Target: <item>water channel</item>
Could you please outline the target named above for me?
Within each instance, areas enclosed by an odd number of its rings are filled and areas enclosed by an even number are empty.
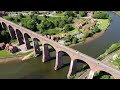
[[[10,79],[8,78],[19,79],[66,79],[69,68],[70,67],[66,66],[65,67],[60,69],[57,71],[54,70],[55,60],[56,59],[53,59],[45,63],[42,63],[42,56],[35,58],[31,58],[30,60],[22,61],[23,62],[17,61],[13,61],[6,63],[0,64],[0,78],[5,78]],[[104,34],[101,36],[97,38],[90,42],[81,44],[80,46],[79,44],[77,45],[71,47],[73,48],[92,57],[96,58],[106,50],[112,44],[120,40],[120,17],[111,12],[109,12],[110,16],[112,16],[112,19],[111,24]],[[64,63],[66,63],[70,62],[69,57],[65,56],[63,57]],[[53,52],[52,51],[51,56],[55,57],[55,52]],[[82,63],[78,65],[78,69],[80,67]]]

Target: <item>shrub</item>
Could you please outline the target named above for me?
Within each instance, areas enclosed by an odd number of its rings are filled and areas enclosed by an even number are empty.
[[[101,19],[108,19],[109,17],[109,16],[108,12],[102,11],[97,11],[95,12],[94,13],[92,17],[94,18]]]

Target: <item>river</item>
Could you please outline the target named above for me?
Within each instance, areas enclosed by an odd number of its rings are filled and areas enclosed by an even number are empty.
[[[0,64],[0,78],[2,79],[6,78],[7,79],[39,79],[66,79],[67,77],[66,78],[69,68],[70,67],[66,66],[62,68],[57,71],[54,70],[55,60],[56,59],[53,59],[45,63],[42,63],[42,56],[39,57],[35,58],[31,58],[30,60],[22,61],[13,61],[6,63]],[[109,12],[110,16],[112,16],[112,19],[111,24],[104,34],[101,36],[97,38],[92,41],[87,43],[82,43],[84,44],[80,45],[79,44],[72,47],[73,48],[92,57],[96,58],[104,52],[105,52],[106,49],[112,45],[110,44],[116,43],[119,39],[120,41],[120,17],[111,12]],[[64,55],[63,59],[66,64],[70,62],[69,57],[65,56]],[[52,51],[51,56],[55,57],[55,52],[53,52]],[[80,64],[79,63],[78,68],[81,67],[82,64]]]

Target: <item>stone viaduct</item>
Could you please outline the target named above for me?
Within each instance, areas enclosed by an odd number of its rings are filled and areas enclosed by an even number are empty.
[[[19,25],[18,25],[0,17],[0,22],[3,28],[8,28],[11,38],[11,39],[15,39],[17,38],[19,46],[20,45],[25,44],[26,48],[26,50],[30,49],[31,47],[30,42],[28,38],[30,37],[32,38],[34,51],[35,56],[38,56],[42,54],[43,55],[42,62],[44,62],[48,61],[51,57],[50,55],[48,46],[50,45],[51,46],[55,49],[56,53],[56,61],[54,69],[56,70],[60,69],[64,65],[63,63],[62,56],[62,52],[64,52],[68,54],[71,60],[68,73],[67,76],[68,77],[73,74],[76,73],[77,69],[77,60],[79,60],[83,61],[89,65],[90,69],[89,75],[88,75],[87,79],[93,79],[94,73],[97,71],[102,71],[106,72],[110,74],[116,79],[120,79],[120,71],[117,70],[91,57],[80,52],[68,47],[62,45],[50,39],[46,38],[45,37],[34,32]],[[39,40],[42,44],[42,52],[41,54],[38,42]]]

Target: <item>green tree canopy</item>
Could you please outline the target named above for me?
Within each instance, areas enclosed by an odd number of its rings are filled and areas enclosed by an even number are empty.
[[[74,29],[72,26],[73,25],[70,25],[66,24],[63,30],[65,33]]]
[[[108,19],[109,17],[109,16],[108,12],[102,11],[95,11],[92,17],[94,18],[101,19]]]
[[[83,17],[87,16],[87,11],[79,11],[80,16]]]
[[[75,17],[75,15],[73,11],[65,11],[64,15],[70,17]]]

